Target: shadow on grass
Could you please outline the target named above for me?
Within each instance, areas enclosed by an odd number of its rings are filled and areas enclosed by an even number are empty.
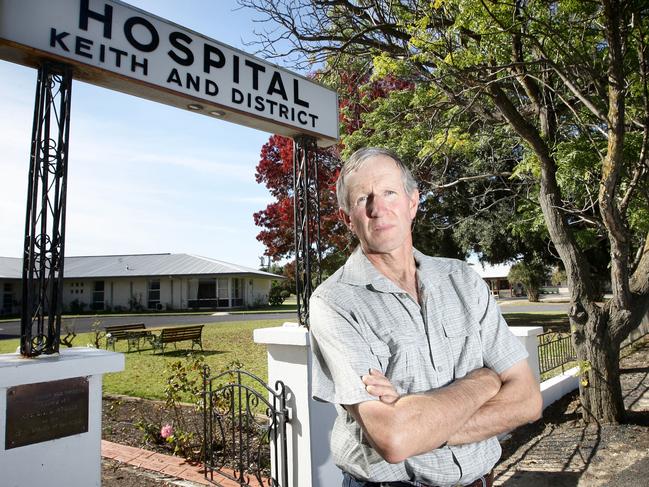
[[[567,314],[542,314],[520,313],[508,313],[505,318],[509,326],[539,326],[543,327],[545,332],[551,331],[554,332],[568,332],[570,328]]]
[[[157,357],[173,357],[186,358],[189,354],[196,355],[202,355],[206,357],[225,354],[231,352],[227,350],[210,350],[184,349],[180,349],[165,350],[164,353],[158,352],[152,354],[152,349],[141,350],[140,353],[146,353],[149,355]],[[138,353],[135,349],[129,353]]]

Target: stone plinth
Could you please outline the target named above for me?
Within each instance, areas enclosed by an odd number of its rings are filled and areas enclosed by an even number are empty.
[[[17,354],[1,354],[0,359],[0,481],[3,487],[31,487],[37,485],[76,487],[101,486],[101,435],[102,377],[104,373],[122,371],[125,363],[123,354],[90,348],[69,348],[61,350],[60,354],[27,359]],[[88,399],[87,404],[87,431],[43,441],[12,447],[17,438],[24,438],[35,433],[29,431],[29,421],[22,420],[19,425],[9,424],[9,436],[7,429],[7,407],[13,396],[23,391],[34,396],[35,401],[47,400],[47,408],[32,403],[24,416],[34,415],[33,424],[53,422],[56,417],[53,412],[65,407],[65,391],[54,392],[53,397],[47,398],[47,394],[38,394],[38,389],[50,389],[51,384],[67,384],[55,381],[79,378],[82,383],[87,380]],[[46,428],[39,428],[35,436],[41,436]],[[30,384],[43,384],[35,387],[22,387]],[[52,429],[57,434],[66,428]],[[62,400],[57,400],[56,394],[62,396]],[[14,433],[18,426],[20,434]],[[48,416],[44,422],[42,416]]]

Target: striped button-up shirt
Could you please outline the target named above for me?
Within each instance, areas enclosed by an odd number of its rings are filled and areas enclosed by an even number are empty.
[[[508,328],[486,284],[466,263],[451,259],[428,257],[415,250],[420,304],[377,270],[358,247],[342,267],[314,291],[310,303],[310,320],[313,357],[313,398],[336,404],[338,415],[332,433],[331,448],[335,464],[358,479],[377,482],[400,481],[446,486],[467,484],[489,471],[500,457],[501,449],[496,437],[479,442],[457,446],[447,446],[409,458],[398,464],[387,463],[364,439],[361,427],[342,406],[378,399],[367,392],[361,378],[371,367],[381,370],[401,394],[420,393],[442,387],[478,368],[487,367],[500,374],[527,356],[525,349]]]

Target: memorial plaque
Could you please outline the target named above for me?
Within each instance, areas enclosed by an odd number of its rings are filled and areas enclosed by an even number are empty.
[[[89,387],[88,379],[84,377],[75,378],[16,386],[7,389],[5,450],[73,435],[88,432]]]

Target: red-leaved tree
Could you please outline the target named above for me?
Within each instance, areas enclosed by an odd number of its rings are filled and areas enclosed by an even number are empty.
[[[273,135],[261,149],[260,161],[256,169],[256,182],[265,184],[275,201],[253,215],[255,224],[262,228],[256,238],[266,246],[265,254],[276,260],[294,257],[293,198],[293,142],[290,138]],[[318,180],[320,203],[320,237],[322,256],[322,270],[324,277],[336,270],[346,259],[353,249],[354,241],[338,216],[338,207],[335,191],[335,184],[342,162],[339,157],[340,145],[317,150]],[[327,83],[337,89],[339,97],[341,132],[352,133],[362,127],[364,113],[370,111],[369,105],[378,98],[386,97],[391,91],[412,89],[412,84],[391,76],[369,83],[370,73],[361,69],[351,69],[343,73],[336,73],[336,79],[326,79]],[[288,273],[294,266],[285,266]]]
[[[264,209],[253,214],[255,224],[263,228],[256,238],[266,246],[266,254],[277,260],[294,256],[293,195],[293,142],[291,138],[273,135],[261,149],[261,159],[257,167],[256,178],[257,182],[265,184],[275,200]],[[326,149],[318,149],[316,157],[318,166],[318,182],[320,201],[320,235],[323,273],[327,274],[337,267],[340,262],[340,257],[348,254],[350,239],[338,217],[335,190],[335,184],[340,164],[336,147]]]

